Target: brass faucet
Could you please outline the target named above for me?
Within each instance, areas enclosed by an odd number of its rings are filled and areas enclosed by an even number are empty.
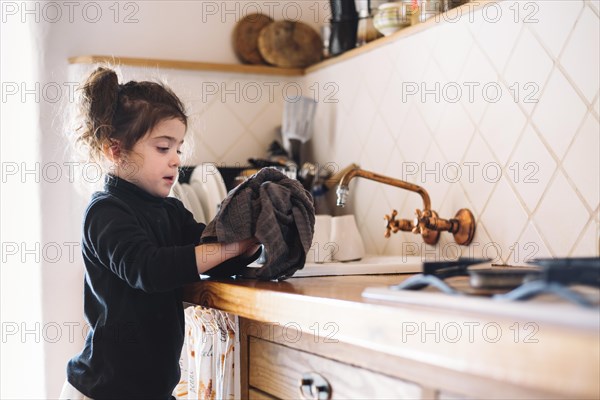
[[[384,217],[387,222],[384,237],[389,238],[391,234],[400,231],[410,231],[417,234],[421,234],[425,243],[432,245],[438,243],[440,231],[447,231],[452,233],[456,242],[461,245],[469,245],[473,239],[475,228],[475,220],[471,211],[465,208],[458,211],[454,218],[447,220],[440,218],[436,212],[431,209],[430,197],[425,189],[417,185],[404,181],[361,169],[358,165],[343,174],[336,191],[337,197],[337,206],[344,207],[346,203],[349,190],[349,182],[355,177],[360,177],[408,190],[419,194],[423,202],[423,210],[416,209],[416,216],[413,220],[401,219],[396,221],[397,211],[393,210],[391,214]]]

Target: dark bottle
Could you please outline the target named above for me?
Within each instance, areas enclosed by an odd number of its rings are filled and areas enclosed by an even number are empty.
[[[359,19],[354,0],[330,0],[332,16],[331,23],[331,32],[329,42],[329,52],[331,56],[338,55],[355,47],[357,39],[357,32]]]

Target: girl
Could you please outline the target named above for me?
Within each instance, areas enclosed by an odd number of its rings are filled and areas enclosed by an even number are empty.
[[[169,88],[153,82],[129,82],[120,86],[116,73],[111,69],[99,68],[89,76],[82,89],[82,111],[84,119],[77,141],[89,148],[91,159],[108,161],[110,169],[106,176],[104,190],[93,195],[84,217],[82,249],[86,272],[84,288],[84,311],[90,327],[82,352],[69,361],[62,399],[107,398],[134,399],[169,399],[180,377],[179,360],[183,342],[184,326],[181,285],[199,280],[199,275],[233,257],[254,258],[260,246],[254,237],[235,243],[198,245],[205,225],[196,222],[179,200],[167,197],[177,177],[180,164],[180,150],[187,128],[187,119],[181,102]]]

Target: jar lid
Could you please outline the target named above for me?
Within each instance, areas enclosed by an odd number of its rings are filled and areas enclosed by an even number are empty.
[[[402,2],[400,1],[395,1],[397,2],[392,2],[381,4],[378,8],[378,10],[382,10],[387,9],[394,8],[402,6]],[[409,0],[411,1],[413,0]]]

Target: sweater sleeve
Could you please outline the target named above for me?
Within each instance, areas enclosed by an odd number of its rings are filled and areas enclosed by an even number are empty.
[[[169,198],[168,201],[172,201],[178,212],[182,221],[182,225],[183,243],[187,244],[191,244],[198,245],[201,243],[201,236],[206,226],[204,223],[196,222],[192,213],[184,207],[183,203],[179,200],[174,198]]]
[[[134,216],[126,206],[115,202],[99,202],[89,208],[84,224],[84,247],[88,248],[92,256],[96,258],[102,266],[106,267],[133,288],[142,290],[146,292],[165,292],[179,287],[184,284],[194,282],[199,280],[196,263],[194,243],[180,246],[156,246]]]

